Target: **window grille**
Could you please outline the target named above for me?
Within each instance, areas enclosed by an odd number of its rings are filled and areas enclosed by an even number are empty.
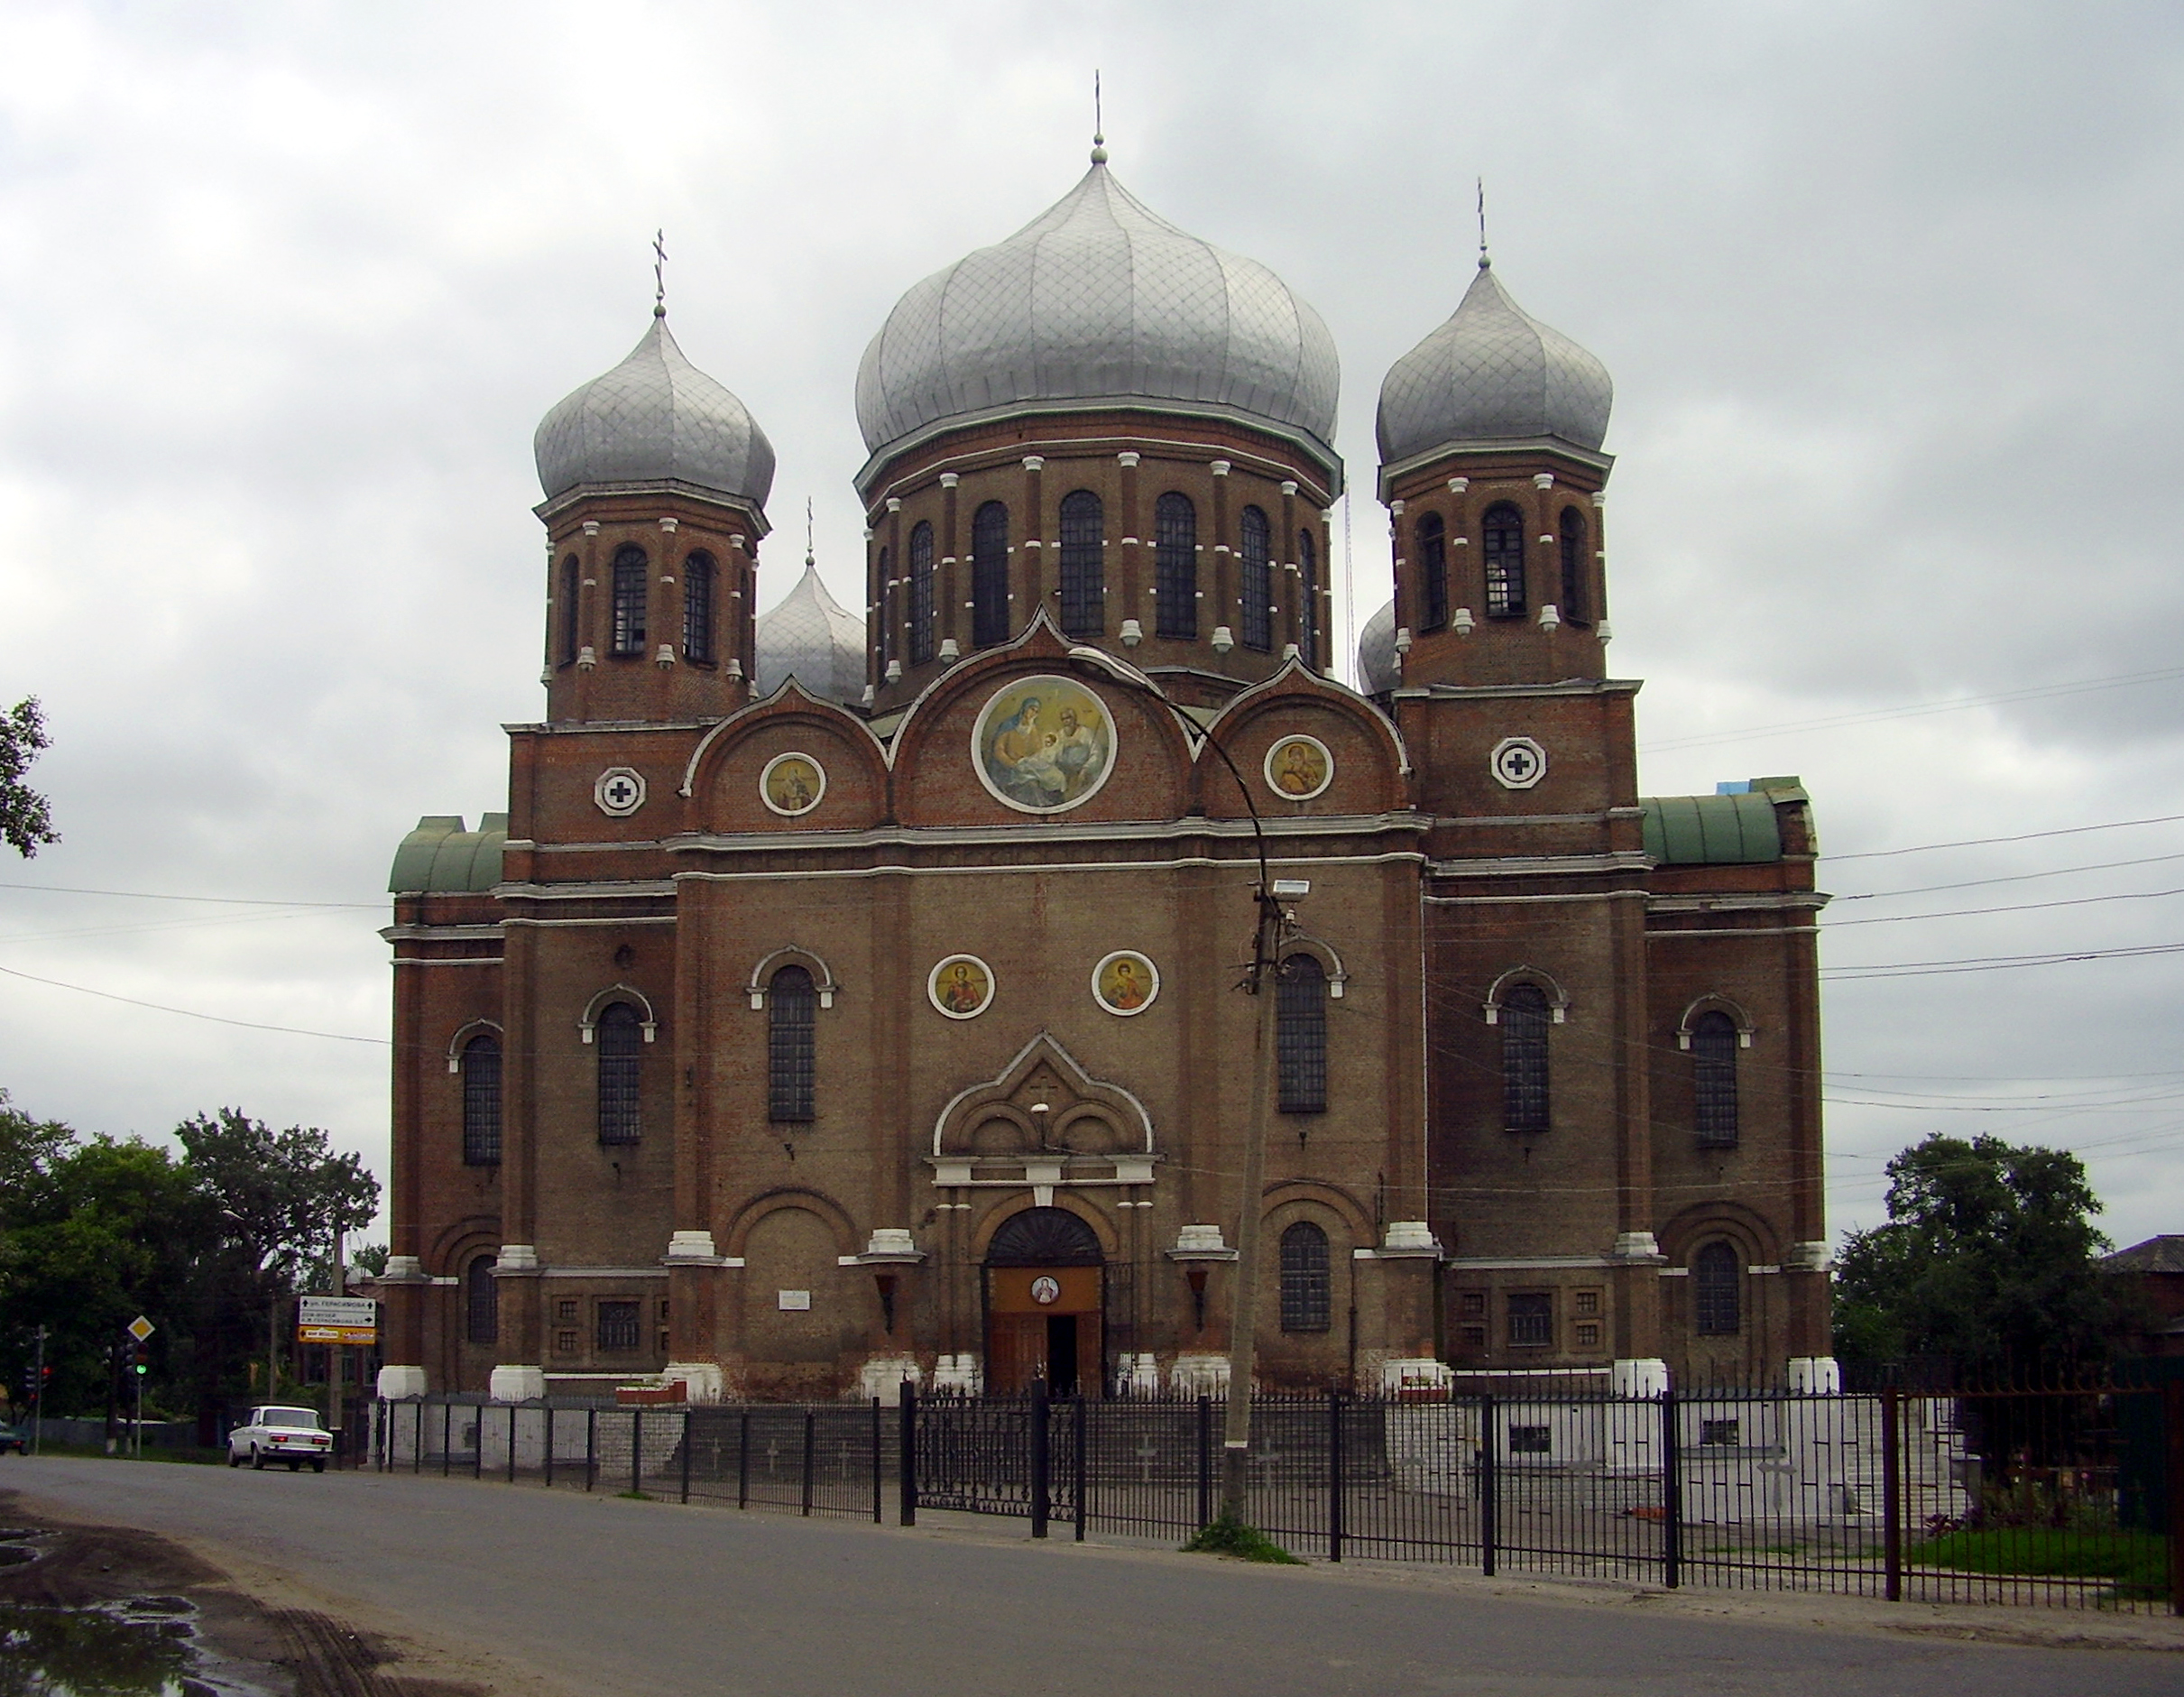
[[[1463,1348],[1468,1351],[1483,1351],[1487,1347],[1487,1330],[1484,1326],[1468,1325],[1461,1329]]]
[[[1587,561],[1588,525],[1582,514],[1574,507],[1564,507],[1560,517],[1560,558],[1562,586],[1561,617],[1566,622],[1581,624],[1590,623],[1589,574]]]
[[[791,965],[779,968],[770,979],[767,1000],[769,1020],[769,1117],[774,1123],[808,1123],[815,1119],[816,1039],[816,993],[809,972],[801,966]]]
[[[557,1330],[555,1348],[558,1354],[574,1355],[578,1350],[578,1333],[573,1329]]]
[[[1510,1295],[1507,1299],[1507,1312],[1508,1343],[1513,1347],[1547,1347],[1553,1343],[1553,1297],[1548,1293]]]
[[[1736,1057],[1739,1040],[1735,1022],[1719,1010],[1703,1013],[1693,1024],[1691,1034],[1694,1089],[1695,1129],[1701,1147],[1734,1148],[1740,1139]]]
[[[1498,1019],[1502,1032],[1502,1056],[1506,1130],[1523,1133],[1545,1132],[1550,1124],[1548,1029],[1551,1017],[1546,994],[1534,985],[1520,984],[1508,992],[1499,1007]]]
[[[1156,503],[1157,632],[1162,638],[1195,641],[1198,632],[1195,516],[1194,505],[1189,497],[1176,491],[1162,494]]]
[[[1574,1302],[1575,1313],[1585,1315],[1598,1314],[1600,1310],[1600,1293],[1596,1290],[1580,1290],[1575,1294]]]
[[[1300,655],[1306,667],[1315,670],[1320,668],[1320,603],[1316,543],[1311,530],[1301,530],[1298,539],[1298,556],[1300,573],[1300,613],[1298,632]]]
[[[1484,1316],[1486,1313],[1486,1294],[1482,1291],[1470,1291],[1460,1294],[1460,1313],[1468,1317]]]
[[[1580,1349],[1595,1349],[1600,1344],[1600,1326],[1596,1323],[1580,1323],[1576,1328],[1576,1343]]]
[[[1449,607],[1446,536],[1445,522],[1440,514],[1429,512],[1419,518],[1415,528],[1415,547],[1416,557],[1416,579],[1421,589],[1420,628],[1424,632],[1443,630],[1449,623]]]
[[[1701,1446],[1737,1447],[1741,1445],[1741,1417],[1725,1418],[1702,1419],[1700,1424],[1700,1443]]]
[[[597,1056],[598,1137],[603,1145],[637,1144],[640,1137],[640,1066],[643,1038],[638,1011],[626,1002],[614,1002],[601,1014],[594,1035]]]
[[[647,600],[648,557],[641,549],[626,544],[615,553],[612,566],[613,605],[612,652],[624,656],[642,654],[647,641]]]
[[[1508,1450],[1513,1454],[1534,1454],[1544,1455],[1552,1453],[1552,1427],[1544,1425],[1512,1425],[1508,1429]]]
[[[598,1304],[596,1314],[596,1347],[602,1352],[620,1352],[633,1351],[639,1349],[641,1325],[640,1303],[634,1300],[603,1300]]]
[[[466,1166],[494,1166],[502,1160],[502,1053],[498,1038],[482,1033],[470,1038],[461,1055],[463,1133],[463,1159]]]
[[[1008,551],[1009,517],[1005,504],[991,501],[979,507],[972,522],[972,582],[973,643],[982,648],[1007,641],[1009,632]]]
[[[1264,512],[1255,505],[1244,508],[1239,523],[1241,562],[1241,641],[1248,648],[1266,652],[1272,647],[1272,591],[1268,521]]]
[[[1726,1241],[1715,1240],[1700,1248],[1691,1261],[1691,1277],[1694,1302],[1696,1330],[1700,1335],[1734,1335],[1741,1330],[1741,1267],[1736,1249]]]
[[[1098,495],[1082,489],[1064,497],[1060,507],[1060,569],[1061,623],[1064,632],[1073,637],[1097,636],[1103,632],[1103,510]]]
[[[1280,1325],[1285,1333],[1322,1333],[1330,1330],[1332,1282],[1329,1241],[1325,1231],[1311,1222],[1297,1222],[1285,1230],[1280,1241]]]
[[[572,554],[564,559],[561,569],[561,585],[558,660],[564,666],[576,660],[579,648],[579,593],[581,586],[581,566],[577,557]]]
[[[493,1271],[496,1258],[492,1254],[480,1254],[470,1262],[465,1276],[465,1336],[471,1344],[490,1345],[498,1342],[498,1314],[497,1284]]]
[[[695,550],[684,561],[684,616],[683,646],[686,660],[708,666],[715,660],[714,638],[716,567],[710,554]]]
[[[920,521],[912,530],[909,541],[909,617],[908,661],[914,666],[928,663],[934,658],[935,613],[934,546],[934,533],[930,522]]]
[[[1066,1210],[1051,1206],[1032,1206],[1011,1216],[1001,1224],[991,1240],[985,1260],[987,1266],[1100,1266],[1105,1259],[1098,1237],[1089,1224]]]
[[[1279,1110],[1286,1113],[1319,1113],[1327,1111],[1327,981],[1322,963],[1313,955],[1298,953],[1281,963],[1276,980],[1276,1040],[1279,1074]]]
[[[1523,517],[1514,503],[1499,503],[1489,508],[1481,521],[1482,546],[1488,615],[1497,618],[1521,618],[1527,613]]]

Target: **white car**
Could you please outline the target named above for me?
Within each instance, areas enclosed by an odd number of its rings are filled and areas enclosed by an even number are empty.
[[[308,1462],[317,1473],[325,1471],[332,1447],[332,1434],[323,1428],[318,1412],[307,1407],[267,1406],[252,1408],[248,1423],[232,1430],[228,1438],[228,1464],[234,1469],[247,1461],[253,1470],[262,1470],[271,1462],[283,1462],[292,1473]]]

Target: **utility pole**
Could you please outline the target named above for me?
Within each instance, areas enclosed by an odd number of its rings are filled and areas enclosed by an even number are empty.
[[[35,1331],[35,1360],[32,1393],[32,1452],[34,1456],[41,1452],[41,1433],[45,1377],[44,1355],[48,1331],[44,1324],[40,1324]]]
[[[343,1426],[344,1399],[343,1377],[346,1356],[346,1344],[336,1342],[329,1348],[329,1427],[334,1435],[333,1459],[337,1469],[340,1463]],[[337,1298],[346,1296],[346,1231],[336,1214],[333,1238],[333,1261],[330,1294]]]

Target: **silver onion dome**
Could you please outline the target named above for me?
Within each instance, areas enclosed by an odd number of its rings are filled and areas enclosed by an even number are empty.
[[[762,508],[775,472],[775,451],[746,407],[733,393],[687,362],[668,328],[663,313],[656,313],[653,323],[629,356],[614,368],[572,392],[548,412],[534,436],[534,453],[540,483],[548,500],[578,487],[683,484],[749,501]]]
[[[1100,150],[1085,177],[1056,205],[1007,240],[974,253],[914,286],[900,300],[865,352],[857,380],[857,418],[874,458],[945,426],[1014,412],[1132,403],[1238,417],[1295,440],[1340,476],[1332,447],[1339,381],[1337,349],[1322,318],[1263,264],[1222,251],[1156,216],[1115,181]]]
[[[1396,650],[1396,604],[1392,597],[1367,623],[1359,635],[1357,651],[1357,667],[1359,692],[1368,695],[1383,694],[1396,688],[1402,679]]]
[[[1598,451],[1606,435],[1612,400],[1612,383],[1603,364],[1573,341],[1522,311],[1483,257],[1477,275],[1454,314],[1390,369],[1381,389],[1377,425],[1382,464],[1389,466],[1443,447],[1513,439],[1557,438],[1582,449]]]
[[[755,688],[760,696],[769,695],[792,675],[811,694],[852,706],[861,701],[866,680],[863,623],[833,600],[807,554],[804,574],[787,596],[755,622]]]

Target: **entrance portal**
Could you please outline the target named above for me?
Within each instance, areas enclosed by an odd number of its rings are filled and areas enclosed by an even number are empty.
[[[1025,1391],[1035,1379],[1044,1379],[1054,1395],[1097,1395],[1104,1381],[1102,1309],[1105,1269],[1098,1239],[1087,1224],[1065,1210],[1036,1206],[1010,1218],[994,1236],[985,1264],[988,1350],[986,1381],[990,1390],[1005,1394]]]

